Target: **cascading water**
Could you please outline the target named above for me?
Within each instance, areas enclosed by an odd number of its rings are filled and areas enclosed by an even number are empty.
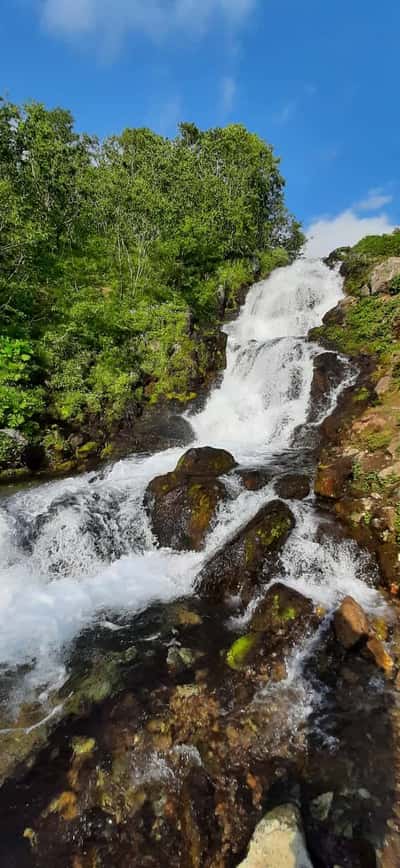
[[[32,684],[43,684],[62,678],[64,649],[81,631],[98,619],[107,624],[121,615],[143,609],[154,600],[166,601],[190,592],[204,560],[255,513],[261,504],[274,497],[273,482],[257,493],[239,490],[237,496],[222,507],[203,553],[178,553],[155,546],[142,504],[143,492],[151,479],[174,468],[183,450],[172,449],[147,457],[132,456],[103,471],[27,489],[2,499],[0,513],[1,554],[0,575],[0,662],[4,669],[23,663],[35,664],[29,676]],[[322,350],[305,339],[309,329],[319,324],[324,313],[334,306],[341,296],[341,278],[320,262],[300,261],[277,272],[252,288],[237,321],[225,327],[229,337],[227,367],[220,386],[213,391],[204,410],[190,419],[196,443],[227,447],[246,466],[279,460],[289,448],[296,454],[296,431],[307,422],[314,360]],[[324,544],[316,539],[317,520],[312,499],[297,507],[297,526],[282,555],[282,579],[328,607],[350,590],[370,609],[377,605],[376,593],[364,581],[364,565],[352,543],[331,541]]]

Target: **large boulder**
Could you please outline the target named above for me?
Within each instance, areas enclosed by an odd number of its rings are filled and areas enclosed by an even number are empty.
[[[214,601],[223,601],[225,597],[239,594],[243,601],[249,600],[255,587],[261,578],[263,566],[282,546],[295,523],[294,517],[287,505],[277,499],[263,506],[251,521],[234,536],[205,566],[198,577],[197,590],[201,595],[209,597]]]
[[[200,550],[209,531],[219,505],[227,496],[227,491],[219,476],[228,472],[237,465],[234,459],[227,451],[205,447],[206,448],[191,449],[180,459],[174,471],[154,479],[147,488],[144,500],[146,510],[149,516],[153,532],[160,545],[180,550]]]
[[[312,863],[307,851],[300,812],[294,804],[288,804],[279,806],[265,815],[258,825],[251,840],[247,856],[237,868],[312,868]]]
[[[400,277],[400,257],[389,257],[373,269],[369,283],[372,294],[391,292],[394,279]]]
[[[339,608],[335,613],[333,622],[334,630],[337,640],[346,650],[350,650],[360,642],[368,639],[371,631],[368,619],[363,609],[352,597],[348,596],[342,602]]]

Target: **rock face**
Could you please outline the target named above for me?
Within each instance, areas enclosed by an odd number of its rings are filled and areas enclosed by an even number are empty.
[[[239,594],[244,602],[249,599],[255,586],[260,579],[262,567],[269,556],[278,551],[285,541],[290,530],[294,527],[295,521],[290,509],[278,499],[269,503],[260,509],[256,516],[229,541],[226,546],[209,561],[200,573],[197,584],[197,590],[200,594],[211,598],[215,601],[222,601],[225,597]]]
[[[237,868],[313,868],[306,848],[300,812],[293,804],[279,806],[267,814],[257,826],[249,847],[248,855]]]
[[[301,474],[286,474],[275,484],[275,489],[279,497],[286,499],[298,499],[300,500],[306,498],[310,492],[310,482],[308,476]]]
[[[370,634],[370,626],[366,615],[362,608],[352,597],[348,596],[342,602],[334,617],[334,629],[337,640],[347,650],[351,649],[359,642],[368,638]]]
[[[378,265],[373,269],[370,280],[371,295],[372,294],[384,293],[390,291],[391,285],[393,280],[400,275],[400,257],[390,257]]]
[[[152,529],[160,545],[181,550],[200,550],[214,518],[219,504],[227,495],[226,489],[219,476],[228,472],[236,466],[234,458],[226,451],[206,447],[197,449],[190,449],[180,460],[175,470],[163,476],[157,477],[149,484],[145,494],[145,506],[151,522]]]

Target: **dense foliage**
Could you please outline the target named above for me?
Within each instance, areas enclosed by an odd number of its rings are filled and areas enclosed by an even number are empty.
[[[283,195],[284,183],[271,147],[239,124],[201,132],[192,124],[182,124],[177,138],[170,141],[146,129],[130,129],[103,142],[76,132],[70,112],[33,103],[20,108],[3,100],[0,105],[0,428],[18,428],[30,439],[58,440],[79,429],[89,430],[94,419],[101,425],[105,440],[122,416],[129,401],[155,400],[160,394],[186,398],[200,358],[194,335],[216,326],[222,288],[229,299],[257,273],[267,273],[275,265],[291,261],[304,241],[298,225],[286,211]]]

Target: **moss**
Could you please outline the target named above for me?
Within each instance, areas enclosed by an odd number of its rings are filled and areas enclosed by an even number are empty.
[[[83,756],[87,756],[91,754],[94,750],[96,746],[96,741],[92,738],[82,738],[78,737],[74,739],[73,738],[72,747],[74,755],[79,757]]]
[[[244,666],[250,653],[253,649],[256,643],[258,638],[257,634],[251,633],[241,637],[235,641],[228,651],[226,657],[227,663],[230,668],[234,670],[239,670]]]
[[[362,444],[366,446],[369,451],[375,451],[386,448],[391,442],[393,435],[393,431],[389,429],[386,429],[378,432],[366,433],[359,437]]]
[[[62,793],[52,801],[45,812],[45,817],[49,814],[58,814],[66,821],[70,821],[76,819],[79,814],[77,803],[77,797],[75,793],[71,791],[66,791]]]
[[[353,399],[356,402],[362,402],[368,400],[370,394],[369,390],[365,387],[362,387],[354,394]]]
[[[290,521],[285,518],[275,520],[271,528],[267,529],[258,529],[247,537],[245,543],[245,561],[246,565],[250,566],[254,560],[261,543],[262,549],[267,550],[290,529]]]
[[[77,458],[84,458],[88,457],[97,453],[99,449],[99,445],[94,441],[89,441],[77,448],[76,452]]]

